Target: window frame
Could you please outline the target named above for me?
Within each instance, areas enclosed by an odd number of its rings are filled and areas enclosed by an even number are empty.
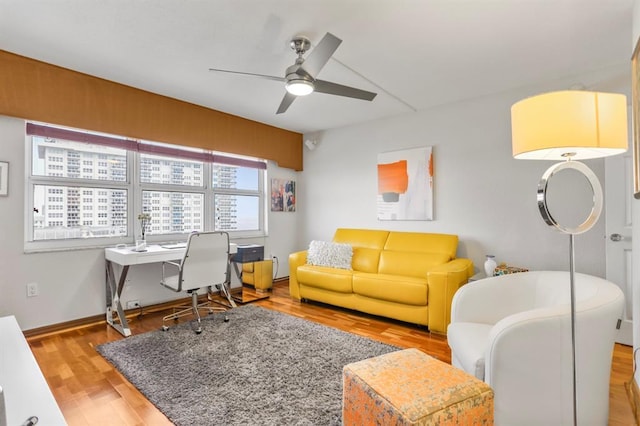
[[[266,170],[258,170],[258,182],[256,190],[221,188],[215,188],[213,184],[213,168],[212,166],[208,181],[211,185],[212,198],[209,204],[211,212],[207,217],[212,221],[210,229],[215,230],[215,195],[258,196],[258,230],[220,230],[224,232],[228,232],[230,236],[234,236],[240,238],[247,238],[259,236],[263,237],[267,235],[266,228],[266,197],[267,193],[266,186]],[[238,168],[243,166],[234,166]]]
[[[153,156],[177,160],[200,161],[193,156],[192,148],[152,142],[138,141],[123,138],[127,164],[124,181],[110,181],[40,175],[33,175],[33,137],[42,136],[29,134],[26,130],[25,135],[25,205],[24,252],[57,251],[91,248],[102,248],[122,244],[132,245],[141,232],[138,214],[142,213],[143,191],[155,191],[203,194],[203,231],[214,231],[215,220],[214,215],[215,209],[214,202],[216,194],[241,195],[258,196],[258,230],[249,230],[227,231],[231,238],[258,238],[267,236],[267,220],[266,207],[267,191],[266,187],[267,177],[266,161],[263,167],[255,167],[258,171],[258,190],[250,190],[213,188],[213,162],[203,161],[203,179],[202,186],[146,183],[141,183],[141,158],[146,154]],[[38,185],[89,188],[124,189],[127,193],[127,223],[125,236],[40,240],[33,240],[34,233],[34,189]],[[210,158],[216,163],[238,167],[251,167],[250,164],[262,164],[263,160],[229,154],[204,152],[201,157]],[[150,243],[185,241],[187,233],[147,234],[146,239]],[[152,143],[154,151],[159,144],[165,152],[131,149],[134,143],[147,147]],[[91,135],[92,132],[69,128],[68,131]],[[36,126],[50,126],[53,130],[66,128],[49,124],[36,124]],[[185,152],[185,157],[178,156]]]
[[[136,152],[136,183],[138,190],[136,191],[136,206],[140,206],[135,216],[135,235],[141,235],[141,227],[136,215],[143,212],[143,192],[147,191],[198,194],[203,194],[203,208],[204,222],[203,227],[205,232],[208,228],[206,208],[207,206],[207,193],[209,189],[206,182],[210,167],[209,163],[203,162],[203,186],[198,186],[167,184],[161,184],[145,182],[145,183],[140,182],[140,170],[142,154]],[[181,241],[185,240],[186,233],[174,233],[152,234],[148,234],[145,239],[150,243],[159,242],[175,241],[176,240]],[[160,156],[157,154],[150,154],[154,156]],[[173,158],[167,156],[166,158]]]

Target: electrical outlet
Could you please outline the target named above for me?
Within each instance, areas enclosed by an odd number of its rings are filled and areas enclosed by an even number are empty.
[[[28,283],[27,286],[27,297],[34,297],[39,295],[38,284],[36,283]]]
[[[126,306],[127,309],[135,309],[140,307],[140,302],[137,300],[130,300],[132,301],[127,301]]]

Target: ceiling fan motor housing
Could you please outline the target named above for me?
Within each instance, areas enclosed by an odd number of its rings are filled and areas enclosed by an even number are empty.
[[[290,47],[295,51],[298,56],[302,56],[311,46],[310,41],[307,37],[303,36],[297,36],[292,39],[290,43]]]
[[[316,79],[317,75],[330,59],[342,41],[332,34],[327,32],[318,44],[314,46],[313,50],[306,58],[302,57],[311,47],[311,41],[306,36],[296,36],[290,40],[290,48],[296,52],[297,56],[295,63],[287,68],[284,77],[220,69],[209,68],[211,71],[215,71],[260,77],[285,83],[286,93],[279,106],[276,114],[284,113],[296,98],[315,92],[371,101],[376,97],[376,93],[371,92],[322,80]]]

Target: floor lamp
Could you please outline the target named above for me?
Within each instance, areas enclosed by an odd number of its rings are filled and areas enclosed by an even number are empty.
[[[595,174],[583,163],[575,160],[598,158],[622,153],[627,150],[627,108],[625,95],[583,91],[558,91],[531,97],[518,102],[511,107],[513,157],[519,159],[558,160],[562,161],[551,166],[543,175],[538,185],[537,194],[537,205],[543,220],[550,226],[569,236],[569,258],[571,302],[571,329],[573,411],[573,423],[577,426],[576,345],[575,266],[574,235],[583,233],[592,228],[599,218],[603,207],[603,195],[601,186]],[[593,205],[589,216],[578,226],[566,226],[555,220],[549,209],[547,202],[547,190],[552,177],[559,172],[568,169],[581,173],[588,181],[593,193]]]

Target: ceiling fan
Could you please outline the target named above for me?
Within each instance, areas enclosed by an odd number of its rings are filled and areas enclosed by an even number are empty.
[[[317,79],[315,78],[328,61],[339,46],[342,40],[327,32],[320,42],[308,55],[306,59],[302,56],[307,52],[311,45],[309,39],[303,36],[295,36],[289,44],[298,56],[294,64],[286,68],[285,77],[281,77],[245,72],[210,68],[210,71],[223,72],[259,77],[285,83],[286,94],[282,100],[276,114],[284,113],[298,96],[304,96],[314,92],[323,93],[370,101],[376,97],[376,93]]]

